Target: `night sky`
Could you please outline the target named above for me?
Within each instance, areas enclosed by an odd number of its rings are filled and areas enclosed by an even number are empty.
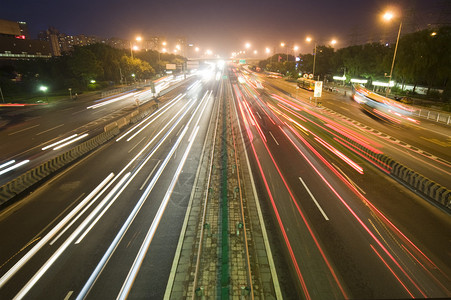
[[[147,0],[78,0],[74,1],[26,0],[17,1],[9,0],[1,0],[0,9],[0,19],[27,22],[32,38],[36,38],[38,32],[53,26],[63,33],[75,35],[79,34],[94,35],[107,38],[112,37],[131,39],[137,35],[150,36],[166,36],[169,42],[180,36],[185,36],[189,43],[194,43],[202,49],[208,49],[227,57],[233,50],[244,50],[244,43],[251,42],[252,48],[262,52],[267,46],[272,49],[283,41],[300,46],[300,52],[307,53],[311,47],[305,43],[305,38],[308,34],[323,43],[334,38],[338,41],[337,48],[370,40],[377,40],[382,36],[390,37],[396,35],[400,19],[393,21],[391,25],[382,24],[380,16],[389,7],[395,8],[403,19],[403,33],[424,28],[427,24],[449,22],[450,0],[404,0],[400,1],[362,0],[348,0],[344,1],[322,0],[307,1],[301,0],[261,0],[257,1],[245,0],[230,0],[226,1],[210,0],[163,0],[159,1]]]

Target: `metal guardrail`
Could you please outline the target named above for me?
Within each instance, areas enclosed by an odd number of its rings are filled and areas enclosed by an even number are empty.
[[[422,118],[426,118],[426,119],[435,121],[439,123],[443,123],[447,125],[451,125],[451,115],[442,112],[434,111],[423,109],[418,109],[414,111],[415,115]]]

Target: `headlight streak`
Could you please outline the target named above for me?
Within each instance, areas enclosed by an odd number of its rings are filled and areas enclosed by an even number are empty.
[[[193,114],[187,123],[183,131],[161,165],[158,169],[148,186],[146,188],[142,195],[112,242],[102,258],[76,298],[78,300],[84,299],[89,292],[92,286],[100,274],[119,243],[148,197],[172,156],[175,152],[186,133],[190,124],[196,114]],[[204,96],[205,101],[201,116],[207,104],[209,98]],[[200,117],[197,121],[195,127],[200,122]],[[191,145],[195,139],[193,138],[190,143]],[[199,109],[200,105],[196,108],[196,112]],[[151,155],[146,159],[150,159]],[[140,171],[138,169],[135,174]],[[186,113],[188,110],[185,110],[185,115]]]
[[[103,102],[93,105],[87,107],[87,109],[93,109],[107,105],[124,99],[127,98],[131,97],[139,93],[135,92],[133,93],[127,94],[116,98],[110,99],[112,100],[107,100]]]
[[[180,97],[184,95],[180,94],[179,95],[174,98],[174,99],[170,101],[162,107],[157,111],[138,123],[138,124],[134,126],[122,135],[117,139],[116,138],[116,142],[120,141],[122,139],[135,129],[140,126],[144,123],[149,119],[153,117],[154,117],[155,114],[159,114],[154,118],[156,119],[158,118],[171,107],[174,105],[179,98]]]
[[[1,171],[0,170],[0,175],[2,175],[21,166],[29,162],[31,160],[26,160],[22,161],[16,164]]]
[[[421,294],[425,297],[427,296],[425,294],[407,272],[393,256],[382,243],[360,218],[348,204],[332,186],[307,157],[303,152],[284,130],[282,131],[288,139],[297,150],[311,167],[329,188],[336,196],[345,207],[369,235],[373,239],[392,261],[404,275]],[[342,181],[349,186],[352,186],[348,181],[344,180],[343,176],[330,165],[304,138],[298,136],[304,144],[310,148],[312,152],[316,154],[331,170],[335,170],[334,173],[338,175],[339,178],[342,178]],[[369,201],[354,187],[352,189],[361,196],[359,197],[366,199],[367,204]],[[405,290],[410,294],[411,294],[411,290]]]
[[[0,164],[0,169],[1,169],[9,165],[14,163],[15,161],[16,160],[11,160],[7,162],[1,165]]]
[[[161,113],[158,117],[153,119],[141,128],[126,140],[127,142],[131,140],[137,135],[141,132],[154,121],[166,111],[173,106],[176,102],[174,102],[171,106],[167,107],[165,111],[161,112]],[[178,101],[184,98],[186,94],[184,94],[176,101]],[[186,108],[185,107],[189,102],[188,101],[182,109]]]
[[[327,149],[336,155],[344,161],[359,173],[362,174],[364,174],[362,167],[350,159],[345,155],[336,149],[320,138],[316,136],[315,135],[314,139],[324,146]]]
[[[29,251],[12,267],[0,278],[0,287],[1,289],[4,285],[20,268],[45,245],[60,229],[68,223],[70,219],[74,216],[97,194],[114,175],[115,174],[111,173],[88,195],[62,220],[48,233]]]
[[[39,272],[34,275],[32,279],[28,282],[26,286],[22,288],[22,289],[16,297],[20,299],[28,293],[28,292],[32,287],[46,271],[62,252],[64,249],[60,252],[56,253],[46,262],[50,264],[48,264],[44,265],[40,270],[43,272]],[[159,135],[166,127],[170,125],[172,121],[176,118],[179,113],[177,113],[165,126],[157,135],[155,135],[153,140],[148,143],[132,160],[128,163],[116,177],[117,178],[132,164]],[[29,258],[20,265],[15,264],[18,265],[17,270],[15,270],[11,269],[8,273],[11,271],[12,274],[7,278],[6,279],[5,283],[19,268],[23,267],[21,266],[42,247],[43,243],[41,244],[44,240],[43,238],[32,250],[37,249],[31,254]],[[73,215],[75,215],[82,206],[78,205],[76,209],[78,209],[77,211],[72,214],[72,213],[66,217],[63,221],[66,220],[66,221],[63,225],[68,222]],[[121,182],[116,185],[118,187],[129,177],[130,173],[130,172],[125,175],[121,181]],[[171,130],[180,122],[182,117],[186,114],[189,109],[187,109],[172,128]],[[147,160],[139,167],[137,173],[143,167],[145,162],[146,162],[150,159],[150,155]],[[162,140],[158,146],[154,149],[154,153],[157,150],[164,140]],[[4,284],[2,281],[6,274],[0,280],[0,287]],[[100,205],[96,207],[96,212],[101,209]],[[56,231],[46,240],[51,239],[51,238],[57,231],[56,229]],[[76,237],[76,236],[72,236],[76,233],[75,232],[70,236],[73,237],[72,242]],[[109,184],[106,188],[114,182],[114,180],[109,183]],[[76,235],[80,233],[83,228],[79,231],[78,231]],[[193,100],[192,103],[190,107],[195,104]],[[54,260],[50,263],[49,263],[52,258],[54,258]],[[84,220],[84,222],[86,222],[87,221],[89,217]],[[39,245],[42,245],[38,248],[35,247]],[[132,177],[136,176],[136,172]],[[83,203],[85,203],[85,200],[83,200]],[[89,196],[85,198],[86,200]],[[65,245],[67,244],[63,244],[63,246]],[[61,249],[62,245],[59,249]],[[91,212],[90,217],[92,214]],[[80,227],[76,228],[79,229]],[[108,179],[110,179],[109,176]],[[66,242],[68,241],[67,239]],[[69,244],[71,243],[70,241]]]
[[[42,148],[41,150],[46,150],[60,144],[77,136],[79,135],[77,134],[73,134],[75,135],[72,135],[64,139],[47,146]]]
[[[89,223],[106,203],[109,199],[122,185],[129,176],[130,172],[125,174],[123,178],[119,181],[113,189],[79,226],[69,237],[58,249],[42,266],[35,274],[25,285],[13,299],[22,299],[51,266],[58,258],[69,246],[78,235]]]
[[[133,174],[128,181],[124,184],[122,188],[107,206],[103,210],[79,238],[75,243],[76,244],[80,243],[87,234],[94,226],[97,222],[109,208],[126,187],[130,184],[133,179],[147,163],[154,154],[164,142],[180,122],[186,114],[191,108],[194,104],[194,101],[189,101],[185,106],[192,102],[188,109],[185,110],[183,109],[179,111],[184,111],[184,114],[181,115],[176,122],[160,140],[158,144],[152,149],[152,151],[140,165],[139,167],[133,170]],[[169,124],[172,122],[168,123]]]
[[[175,173],[164,197],[153,221],[142,244],[133,264],[121,289],[116,299],[126,299],[132,287],[134,281],[138,273],[150,245],[166,208],[176,183],[183,168],[189,153],[199,130],[199,126],[196,126],[193,137],[185,151],[183,156]],[[186,131],[188,128],[186,126]]]
[[[73,139],[65,143],[54,148],[53,149],[53,150],[57,150],[68,145],[73,143],[86,137],[87,135],[88,137],[88,133],[84,134]]]

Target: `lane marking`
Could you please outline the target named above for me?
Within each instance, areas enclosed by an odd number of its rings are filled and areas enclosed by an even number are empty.
[[[66,300],[70,299],[70,298],[73,293],[73,291],[69,291],[65,298],[63,299]]]
[[[139,190],[142,190],[147,183],[150,178],[155,170],[158,166],[160,164],[161,160],[158,160],[157,164],[154,167],[146,179],[142,185]]]
[[[279,144],[273,135],[271,131],[269,131],[270,134],[274,140],[277,145],[279,145]]]
[[[299,177],[299,179],[312,199],[321,213],[327,222],[329,219],[316,199],[313,195],[310,190],[305,183],[301,177]]]
[[[147,138],[145,137],[143,137],[136,145],[131,148],[128,152],[129,154],[132,150],[133,152],[133,148],[134,149],[145,139]]]
[[[45,133],[60,127],[65,125],[63,124],[59,124],[61,125],[58,125],[54,127],[49,129],[36,134],[37,136]]]
[[[30,127],[27,127],[27,128],[16,131],[17,132],[10,133],[7,135],[11,135],[10,136],[24,131],[40,126],[40,124],[35,125]]]

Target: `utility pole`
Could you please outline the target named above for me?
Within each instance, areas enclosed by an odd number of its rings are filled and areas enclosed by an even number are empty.
[[[5,102],[2,91],[1,86],[0,88],[0,92],[2,99],[3,103],[5,103]]]

